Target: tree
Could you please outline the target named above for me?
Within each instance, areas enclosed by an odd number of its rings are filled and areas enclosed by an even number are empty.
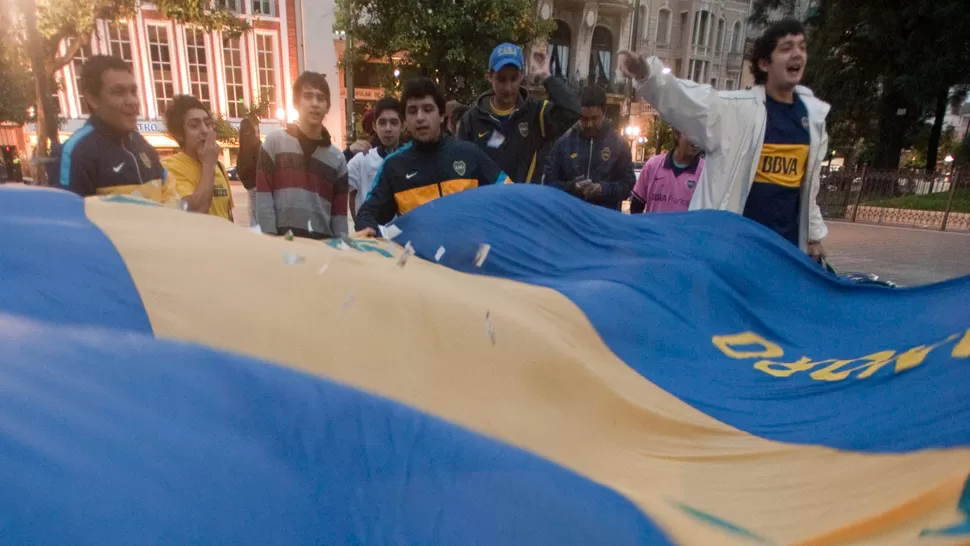
[[[660,118],[656,117],[651,127],[648,142],[654,143],[655,149],[654,155],[658,155],[664,150],[669,151],[673,149],[676,144],[673,133],[673,128],[667,122]]]
[[[337,27],[347,31],[354,41],[353,51],[345,52],[344,65],[348,66],[365,57],[388,59],[399,54],[402,73],[408,68],[413,68],[422,75],[436,78],[448,98],[467,102],[487,87],[485,76],[491,51],[498,43],[509,42],[525,45],[548,36],[553,26],[553,21],[539,21],[534,0],[337,0]]]
[[[90,44],[98,19],[113,21],[134,16],[142,0],[21,0],[19,6],[26,28],[22,38],[30,50],[35,86],[35,103],[37,107],[37,120],[38,154],[42,161],[49,154],[48,141],[56,132],[56,124],[52,123],[54,114],[45,83],[52,80],[57,72],[71,61],[84,44]],[[212,7],[213,3],[202,0],[155,0],[150,3],[165,17],[179,23],[198,25],[207,31],[222,30],[227,36],[234,37],[250,29],[248,23],[226,9]],[[36,42],[31,44],[31,32],[36,32]],[[62,43],[65,49],[63,54],[59,53]]]
[[[33,95],[32,91],[34,84],[29,67],[25,62],[26,54],[22,47],[15,30],[5,11],[0,10],[0,122],[11,122],[19,124],[25,123],[28,119],[28,109],[33,103]]]

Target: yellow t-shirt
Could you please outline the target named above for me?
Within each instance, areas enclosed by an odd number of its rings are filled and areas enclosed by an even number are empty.
[[[175,179],[175,190],[182,199],[194,193],[200,183],[202,172],[202,165],[183,152],[165,158],[162,162],[170,177]],[[214,177],[214,191],[208,214],[231,220],[231,213],[233,206],[232,196],[229,182],[221,166],[216,166]]]

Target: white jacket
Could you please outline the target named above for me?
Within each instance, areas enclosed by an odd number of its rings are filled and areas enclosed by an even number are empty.
[[[373,188],[374,181],[378,171],[383,163],[384,159],[378,152],[378,147],[375,146],[365,153],[358,153],[347,163],[349,188],[352,191],[357,190],[356,201],[352,204],[354,213],[358,212],[360,208]]]
[[[751,90],[719,92],[710,86],[679,79],[673,75],[663,73],[664,66],[658,58],[652,56],[648,61],[649,73],[647,79],[636,82],[637,95],[653,106],[664,120],[683,133],[707,153],[705,166],[692,199],[690,210],[716,209],[742,213],[754,179],[763,144],[767,120],[765,88],[757,85]],[[816,98],[809,89],[799,86],[794,90],[807,108],[810,126],[810,142],[806,178],[803,182],[800,215],[800,246],[804,251],[809,241],[821,241],[828,233],[816,200],[820,183],[820,169],[829,145],[825,119],[830,109],[828,104]]]

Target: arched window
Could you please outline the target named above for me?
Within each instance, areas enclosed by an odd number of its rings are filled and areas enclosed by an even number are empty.
[[[741,53],[741,49],[743,42],[742,29],[742,25],[740,21],[738,21],[733,25],[731,48],[731,53]]]
[[[638,33],[640,34],[639,41],[646,41],[648,36],[648,23],[647,10],[645,6],[641,6],[639,9],[638,20]]]
[[[602,84],[611,82],[612,68],[613,35],[606,27],[598,26],[594,28],[592,37],[589,67],[589,78],[591,83]]]
[[[566,78],[568,73],[570,46],[571,42],[571,31],[565,22],[557,19],[555,22],[555,28],[549,40],[547,47],[547,57],[549,60],[550,75]]]
[[[656,35],[658,45],[668,45],[670,40],[671,11],[667,9],[661,9],[658,14],[658,19]]]

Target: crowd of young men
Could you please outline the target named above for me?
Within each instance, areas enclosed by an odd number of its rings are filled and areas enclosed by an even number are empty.
[[[544,53],[534,53],[529,69],[534,84],[543,84],[549,99],[531,98],[523,84],[526,74],[522,49],[514,44],[499,44],[490,56],[488,78],[493,88],[468,107],[447,101],[434,81],[421,77],[406,81],[400,100],[385,97],[369,114],[368,136],[341,150],[322,125],[331,105],[330,87],[323,74],[304,72],[292,86],[298,121],[267,135],[260,145],[256,116],[247,117],[239,160],[240,177],[251,194],[251,218],[263,233],[321,239],[346,236],[348,212],[354,220],[358,236],[375,237],[391,219],[440,197],[495,183],[543,183],[590,203],[615,210],[630,198],[632,213],[717,209],[733,211],[763,225],[816,258],[825,257],[821,242],[827,231],[816,202],[821,164],[828,147],[825,120],[829,107],[800,84],[807,59],[804,28],[793,20],[771,26],[755,44],[752,65],[756,86],[744,91],[724,92],[670,75],[657,58],[645,59],[629,51],[620,52],[620,70],[634,81],[637,93],[678,131],[675,150],[650,160],[635,180],[630,146],[606,121],[606,94],[598,87],[587,87],[578,98],[563,81],[550,76]],[[177,96],[166,111],[167,127],[182,151],[163,162],[136,130],[139,103],[133,71],[122,59],[95,55],[82,68],[81,89],[93,115],[63,146],[57,178],[61,186],[81,195],[128,194],[231,220],[232,198],[224,168],[220,165],[212,115],[199,99]]]

